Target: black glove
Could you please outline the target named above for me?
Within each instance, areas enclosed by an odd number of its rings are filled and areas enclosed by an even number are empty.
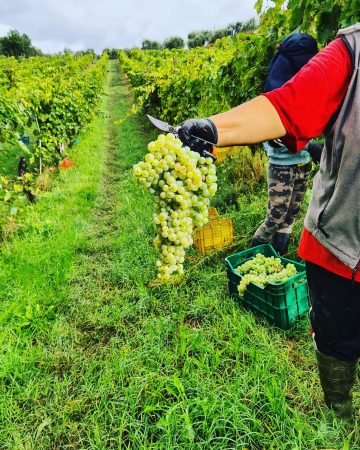
[[[200,119],[189,119],[181,123],[178,131],[178,135],[183,144],[189,147],[192,151],[200,153],[201,156],[205,150],[211,152],[213,145],[216,145],[218,140],[218,135],[216,127],[214,123],[211,119],[207,118],[202,118]],[[205,142],[196,138],[200,138],[205,140],[209,142]]]
[[[306,149],[309,153],[312,159],[315,163],[319,163],[320,161],[323,148],[324,144],[323,143],[313,142],[311,141]]]

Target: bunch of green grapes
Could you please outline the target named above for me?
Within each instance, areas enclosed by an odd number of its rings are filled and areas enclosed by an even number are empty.
[[[293,264],[289,263],[284,267],[280,259],[273,256],[267,257],[259,253],[258,254],[235,269],[236,272],[243,275],[238,288],[239,294],[243,296],[248,285],[252,282],[263,288],[269,283],[281,283],[294,276],[297,272],[295,267]]]
[[[157,230],[157,235],[154,240],[154,244],[161,254],[157,262],[159,281],[168,281],[173,273],[184,273],[183,264],[185,257],[185,249],[193,244],[193,227],[203,227],[208,221],[208,209],[210,202],[210,198],[214,196],[217,190],[217,184],[216,169],[210,157],[205,158],[183,146],[181,141],[170,133],[166,135],[159,135],[158,139],[149,143],[146,157],[132,168],[135,177],[141,185],[148,189],[154,197],[154,209],[153,220]]]

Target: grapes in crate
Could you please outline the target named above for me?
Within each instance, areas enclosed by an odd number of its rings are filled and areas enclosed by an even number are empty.
[[[157,231],[157,235],[154,240],[154,244],[160,253],[160,257],[156,263],[158,270],[158,281],[168,281],[172,274],[182,274],[185,255],[185,249],[193,244],[193,227],[202,228],[208,221],[208,210],[210,199],[217,192],[217,184],[216,169],[210,157],[205,158],[183,146],[182,142],[170,133],[166,135],[160,135],[157,140],[149,143],[146,157],[133,167],[134,176],[154,197],[154,210],[153,218]]]
[[[254,257],[253,257],[236,268],[234,271],[243,276],[238,287],[239,295],[243,296],[248,286],[251,282],[263,288],[269,283],[277,283],[279,284],[284,282],[296,274],[297,272],[294,264],[289,263],[284,266],[281,261],[281,259],[273,256],[267,257],[259,253]]]

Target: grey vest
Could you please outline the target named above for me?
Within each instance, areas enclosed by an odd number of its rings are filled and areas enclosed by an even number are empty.
[[[325,132],[325,146],[323,151],[319,170],[314,179],[312,197],[305,221],[305,226],[319,242],[342,262],[353,270],[354,277],[359,266],[360,254],[360,76],[359,72],[360,56],[360,24],[338,31],[348,48],[353,60],[353,74],[345,97],[335,121]]]

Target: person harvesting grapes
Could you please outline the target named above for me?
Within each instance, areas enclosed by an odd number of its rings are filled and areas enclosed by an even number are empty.
[[[322,149],[322,145],[312,141],[308,142],[304,149],[296,153],[291,153],[285,145],[278,141],[272,140],[263,143],[269,159],[267,178],[268,190],[268,207],[265,219],[256,231],[250,243],[251,247],[271,242],[275,250],[281,255],[287,254],[289,242],[295,219],[300,210],[301,204],[304,198],[311,169],[312,159],[318,163]],[[269,74],[264,87],[264,92],[268,92],[281,86],[290,79],[318,52],[316,39],[305,33],[293,33],[282,42],[276,46],[278,50],[270,64]]]
[[[357,363],[360,356],[360,273],[359,269],[360,253],[360,208],[359,204],[360,182],[360,77],[360,23],[338,31],[338,36],[316,55],[286,84],[225,112],[201,119],[189,119],[182,123],[179,132],[180,139],[195,152],[210,148],[196,137],[203,138],[220,146],[243,145],[278,139],[291,151],[295,153],[304,148],[309,139],[324,134],[325,140],[319,170],[314,179],[312,194],[298,250],[299,254],[305,261],[311,304],[311,319],[316,357],[326,405],[340,418],[349,419],[352,414],[352,390],[356,377]]]

